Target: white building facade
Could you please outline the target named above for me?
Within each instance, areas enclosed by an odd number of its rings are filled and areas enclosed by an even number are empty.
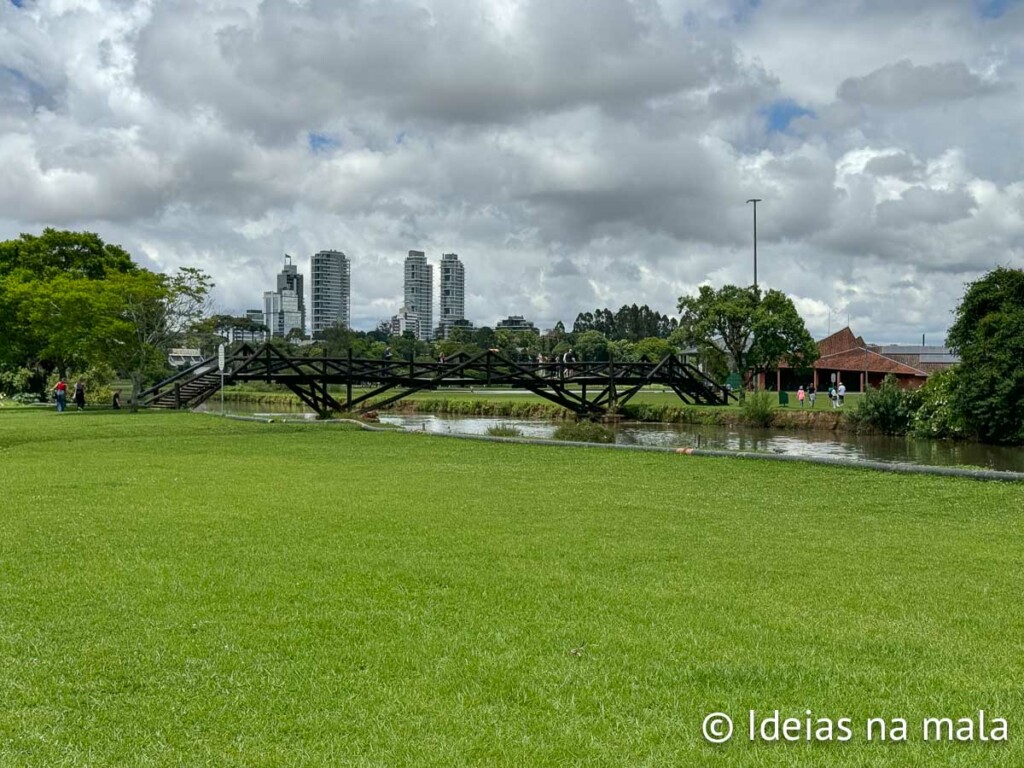
[[[404,309],[417,318],[418,330],[415,335],[419,339],[428,341],[432,339],[433,322],[433,266],[428,264],[424,252],[418,251],[409,251],[405,261],[404,280]]]
[[[351,281],[349,260],[343,252],[332,250],[322,250],[313,255],[311,265],[312,323],[312,332],[315,334],[336,325],[350,326]]]
[[[440,308],[439,327],[444,338],[448,338],[452,327],[465,321],[465,273],[464,266],[455,253],[442,254],[440,266],[440,294],[439,298]]]

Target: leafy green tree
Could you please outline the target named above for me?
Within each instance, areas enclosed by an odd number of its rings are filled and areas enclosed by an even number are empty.
[[[575,349],[577,357],[580,361],[604,361],[608,360],[608,341],[604,334],[595,330],[580,333],[575,340]]]
[[[94,233],[62,231],[48,228],[39,236],[23,234],[18,239],[0,242],[0,351],[0,363],[16,366],[41,367],[45,372],[56,369],[65,377],[70,366],[80,365],[91,343],[91,334],[96,316],[99,294],[94,283],[104,279],[108,273],[132,273],[138,269],[121,246],[106,244]]]
[[[489,327],[485,326],[477,329],[473,333],[473,342],[482,349],[486,350],[496,347],[496,338],[495,331]]]
[[[755,311],[753,321],[753,343],[750,349],[748,362],[756,372],[776,367],[784,359],[792,368],[807,369],[817,360],[819,353],[817,346],[792,302],[785,294],[777,290],[769,290],[761,299]]]
[[[204,314],[210,289],[214,286],[206,274],[194,268],[183,268],[172,276],[141,270],[131,273],[108,273],[107,279],[99,283],[106,309],[97,327],[104,344],[95,353],[112,367],[128,374],[132,384],[131,406],[137,408],[138,395],[147,379],[165,369],[167,353]]]
[[[661,360],[667,356],[675,353],[675,349],[671,343],[665,339],[653,337],[649,337],[641,340],[636,343],[634,348],[637,359],[645,358],[652,362]]]
[[[694,346],[709,360],[724,357],[729,361],[731,370],[740,373],[748,386],[754,373],[775,365],[784,359],[794,367],[810,366],[818,356],[817,348],[790,299],[778,290],[769,290],[763,297],[759,288],[727,285],[717,291],[709,286],[701,286],[697,296],[682,296],[679,301],[681,316],[678,338],[686,345]]]
[[[97,333],[97,327],[105,308],[98,288],[102,282],[60,272],[45,280],[8,280],[6,297],[16,309],[16,316],[20,327],[17,333],[21,348],[27,352],[32,362],[46,362],[48,370],[56,369],[60,377],[66,377],[70,369],[84,367],[90,354],[103,344]]]
[[[947,344],[960,355],[961,361],[954,378],[951,393],[953,409],[961,415],[968,429],[985,442],[1024,444],[1024,342],[1024,270],[999,267],[970,285],[956,311],[956,319],[947,337]]]
[[[22,270],[38,279],[46,279],[57,274],[67,274],[95,280],[103,279],[109,271],[132,272],[138,269],[126,251],[118,245],[106,244],[97,234],[86,232],[75,232],[46,228],[40,236],[23,234],[17,239],[0,243],[0,276]]]
[[[632,362],[638,360],[638,356],[635,349],[636,345],[632,342],[628,340],[623,339],[619,340],[609,341],[608,346],[609,355],[613,357],[615,361],[622,362]]]

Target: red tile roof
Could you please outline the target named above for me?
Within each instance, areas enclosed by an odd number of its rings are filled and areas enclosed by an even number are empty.
[[[862,337],[855,336],[849,327],[846,327],[817,342],[820,356],[813,367],[817,369],[854,371],[872,373],[895,374],[901,376],[928,377],[929,373],[904,362],[868,349]],[[783,368],[790,367],[787,362],[780,362],[779,367]]]
[[[813,366],[818,369],[835,370],[864,371],[870,373],[890,373],[898,375],[927,377],[928,373],[924,371],[862,347],[859,347],[821,356]]]
[[[822,357],[851,349],[860,346],[864,346],[863,341],[856,338],[848,326],[844,328],[818,342],[819,353]]]

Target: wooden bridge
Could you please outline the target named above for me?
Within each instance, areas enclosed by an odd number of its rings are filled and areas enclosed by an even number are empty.
[[[725,405],[734,395],[724,386],[716,383],[691,364],[671,354],[658,362],[583,361],[579,362],[516,362],[493,350],[474,355],[461,354],[440,362],[381,360],[346,357],[290,357],[269,343],[256,349],[245,344],[226,356],[224,385],[255,381],[285,385],[322,418],[337,412],[365,411],[385,407],[414,393],[444,387],[468,388],[494,386],[526,390],[586,417],[597,417],[622,406],[646,386],[659,385],[669,388],[688,404]],[[140,405],[167,408],[193,408],[220,391],[222,377],[215,356],[179,372],[140,394]],[[344,399],[338,394],[343,387]]]

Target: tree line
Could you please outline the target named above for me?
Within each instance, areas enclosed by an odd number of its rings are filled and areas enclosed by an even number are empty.
[[[261,325],[252,319],[209,314],[208,296],[213,285],[208,275],[191,267],[167,275],[143,269],[121,246],[105,243],[96,233],[49,230],[0,243],[0,395],[18,393],[45,394],[59,376],[86,375],[99,382],[118,377],[131,381],[132,401],[145,385],[168,374],[167,352],[174,346],[195,346],[212,355],[228,327],[256,330]],[[572,349],[579,360],[655,361],[671,354],[694,354],[707,374],[722,382],[729,373],[739,373],[748,387],[754,376],[785,361],[794,369],[809,371],[819,352],[791,300],[780,291],[729,285],[717,289],[701,285],[696,294],[678,298],[679,319],[636,304],[578,314],[571,332],[560,321],[546,334],[490,328],[454,328],[448,338],[428,343],[409,335],[392,336],[386,323],[367,333],[336,325],[299,347],[296,338],[272,340],[295,354],[381,358],[387,349],[395,359],[430,359],[495,350],[513,360],[556,359]],[[991,442],[1024,444],[1024,270],[1000,267],[968,286],[946,342],[963,360],[959,367],[930,379],[920,394],[881,393],[903,414],[911,414],[920,431],[939,437],[974,437]],[[904,417],[888,415],[886,423],[904,424]],[[881,399],[870,406],[885,412]]]

